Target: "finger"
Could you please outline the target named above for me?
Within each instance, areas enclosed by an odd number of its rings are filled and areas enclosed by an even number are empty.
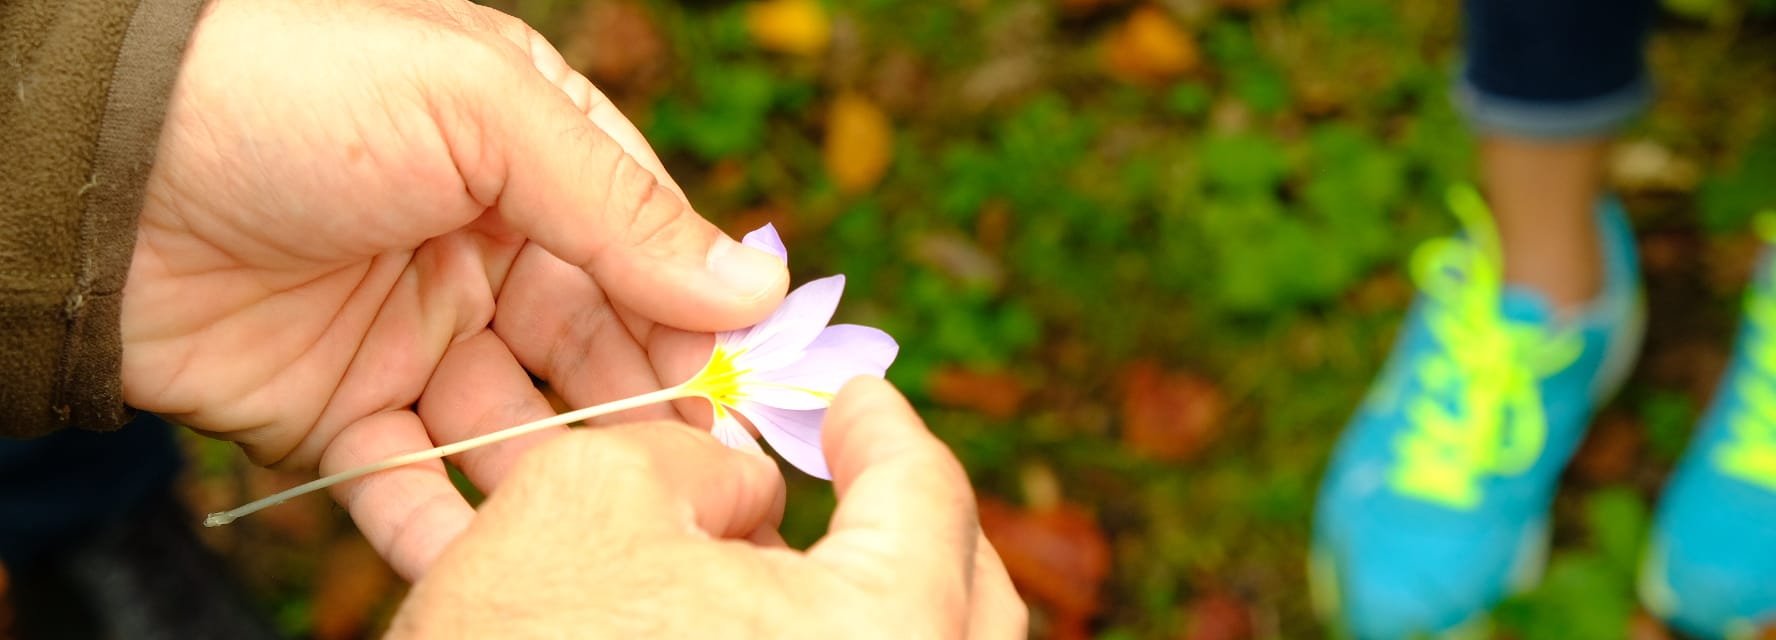
[[[524,368],[544,378],[570,405],[581,408],[662,389],[647,354],[627,330],[591,276],[532,244],[521,251],[497,300],[493,324],[494,331]],[[670,405],[654,405],[594,419],[596,423],[611,424],[644,420],[675,420],[679,418]]]
[[[713,331],[751,325],[766,316],[780,301],[787,289],[788,273],[779,259],[734,241],[693,211],[683,197],[669,189],[532,67],[527,53],[514,53],[523,57],[526,72],[510,73],[511,60],[500,57],[505,69],[464,64],[458,94],[449,101],[465,122],[446,122],[447,142],[473,197],[497,209],[509,224],[562,259],[596,275],[614,301],[655,320],[690,330]]]
[[[539,73],[563,92],[590,121],[614,140],[633,158],[656,177],[663,185],[683,197],[683,191],[669,175],[657,155],[640,132],[605,95],[583,75],[569,65],[559,51],[534,29],[515,17],[487,7],[476,7],[485,17],[486,24],[494,31],[526,52]]]
[[[676,423],[656,422],[571,432],[542,445],[525,457],[483,507],[487,517],[497,517],[509,524],[576,540],[572,545],[581,546],[588,535],[652,537],[690,534],[728,539],[751,539],[780,521],[785,498],[783,478],[770,460],[728,449],[703,432]]]
[[[487,329],[450,345],[437,366],[417,404],[417,412],[435,443],[453,443],[554,415],[553,409],[499,338]],[[457,455],[452,459],[476,486],[486,492],[493,491],[525,451],[567,431],[563,426],[476,448]]]
[[[951,630],[961,631],[967,611],[970,579],[979,532],[972,491],[958,461],[926,428],[907,402],[885,381],[861,378],[849,382],[839,393],[825,420],[823,442],[839,498],[828,535],[812,548],[809,556],[856,571],[860,563],[887,575],[893,590],[915,600],[917,609],[938,614]]]
[[[410,581],[418,580],[443,550],[466,528],[475,513],[451,482],[442,462],[434,460],[374,473],[336,486],[331,490],[336,500],[346,507],[362,533],[395,570]],[[369,416],[348,425],[321,457],[320,474],[331,474],[433,446],[418,416],[408,411],[390,411]]]
[[[983,535],[977,538],[967,637],[972,640],[1015,639],[1027,637],[1028,610],[1012,583],[1006,568],[989,541]]]

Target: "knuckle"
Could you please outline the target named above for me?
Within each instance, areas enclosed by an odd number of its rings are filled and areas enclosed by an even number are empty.
[[[613,142],[605,141],[614,157],[610,171],[611,176],[606,211],[631,246],[652,246],[657,242],[673,240],[676,235],[681,232],[688,209],[663,187],[658,178],[625,153]]]

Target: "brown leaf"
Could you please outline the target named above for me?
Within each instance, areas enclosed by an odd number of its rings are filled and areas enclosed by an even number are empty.
[[[989,496],[980,500],[979,513],[982,530],[998,552],[1020,593],[1035,606],[1042,607],[1050,617],[1053,636],[1083,634],[1088,622],[1102,607],[1100,589],[1110,569],[1110,544],[1092,515],[1070,502],[1039,511],[1024,511]]]
[[[1186,461],[1201,453],[1219,437],[1226,401],[1218,386],[1210,380],[1190,373],[1166,372],[1153,362],[1141,361],[1130,365],[1123,371],[1122,440],[1125,446],[1138,453],[1163,461]]]
[[[928,385],[929,391],[933,399],[942,405],[973,410],[995,419],[1005,419],[1016,415],[1027,392],[1026,388],[1020,380],[1008,373],[996,373],[980,372],[953,367],[945,367],[933,373]]]
[[[1633,416],[1620,412],[1610,412],[1600,416],[1575,456],[1572,465],[1574,474],[1579,478],[1595,484],[1611,484],[1628,480],[1640,467],[1640,455],[1643,448],[1645,428]]]
[[[877,184],[885,174],[892,158],[893,132],[887,116],[867,98],[859,94],[847,92],[834,99],[828,111],[826,136],[823,151],[825,167],[839,188],[846,193],[859,193],[869,190]]]
[[[561,53],[570,66],[584,74],[603,92],[616,100],[632,96],[645,96],[664,82],[668,47],[656,23],[646,8],[633,0],[594,0],[583,5],[570,27]]]
[[[1757,640],[1776,640],[1776,624],[1770,624],[1763,627],[1757,636]]]
[[[1638,611],[1630,618],[1626,636],[1628,640],[1671,640],[1672,636],[1661,621],[1644,611]],[[1776,640],[1776,636],[1772,636],[1770,640]]]
[[[782,53],[811,56],[824,52],[830,43],[832,34],[831,20],[821,3],[816,0],[765,0],[754,3],[747,8],[747,25],[754,40],[761,48]]]
[[[1253,621],[1249,605],[1243,600],[1233,595],[1218,590],[1195,598],[1187,607],[1188,623],[1183,638],[1187,640],[1246,640],[1254,635]]]
[[[372,618],[379,606],[388,600],[397,585],[394,574],[366,540],[355,533],[349,533],[334,541],[325,551],[315,580],[312,604],[313,612],[314,637],[318,640],[327,640],[366,637],[371,630]]]
[[[1163,84],[1196,69],[1201,59],[1194,37],[1161,8],[1146,4],[1131,12],[1127,20],[1112,31],[1104,42],[1103,61],[1108,72],[1114,77],[1137,84]]]

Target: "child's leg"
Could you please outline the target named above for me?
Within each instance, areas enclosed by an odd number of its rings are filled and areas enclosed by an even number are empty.
[[[1559,310],[1571,312],[1598,293],[1603,277],[1592,208],[1603,187],[1604,165],[1610,135],[1649,102],[1650,94],[1643,70],[1642,42],[1653,8],[1649,0],[1469,0],[1466,4],[1465,66],[1455,96],[1481,137],[1479,171],[1500,230],[1507,280],[1543,293]]]
[[[1651,0],[1467,0],[1466,66],[1454,96],[1481,137],[1479,170],[1500,241],[1496,255],[1485,242],[1484,215],[1468,215],[1469,240],[1438,243],[1412,271],[1422,289],[1386,367],[1341,438],[1319,493],[1311,571],[1317,606],[1357,638],[1406,638],[1464,628],[1512,591],[1534,583],[1545,557],[1550,507],[1560,474],[1599,402],[1621,379],[1639,342],[1640,312],[1634,238],[1618,205],[1600,197],[1607,138],[1649,100],[1639,49],[1652,7]],[[1458,196],[1457,205],[1471,214],[1478,205]],[[1506,287],[1494,286],[1501,271]]]
[[[1603,187],[1604,162],[1608,144],[1604,139],[1547,140],[1496,135],[1483,137],[1479,150],[1479,167],[1486,197],[1494,213],[1500,236],[1506,282],[1542,293],[1562,315],[1571,315],[1600,292],[1604,277],[1594,208]]]

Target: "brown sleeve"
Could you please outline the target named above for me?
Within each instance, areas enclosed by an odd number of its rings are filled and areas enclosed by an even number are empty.
[[[204,0],[0,0],[0,437],[34,436],[69,426],[114,430],[129,414],[121,400],[119,300],[133,252],[136,217],[182,51]]]

